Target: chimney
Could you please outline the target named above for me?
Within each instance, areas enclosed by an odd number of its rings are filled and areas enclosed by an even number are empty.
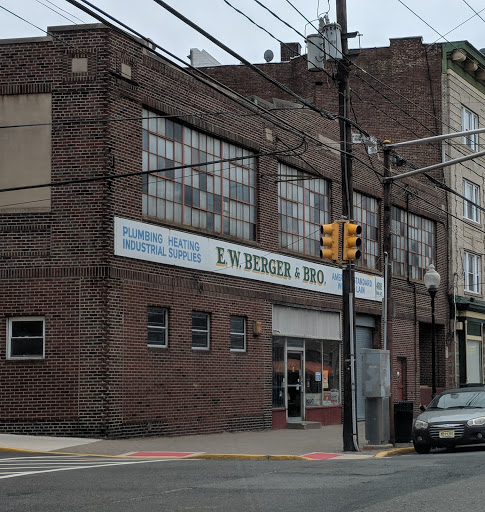
[[[297,57],[301,55],[301,47],[300,43],[296,42],[292,42],[288,43],[280,43],[281,55],[281,62],[289,62],[292,58]]]

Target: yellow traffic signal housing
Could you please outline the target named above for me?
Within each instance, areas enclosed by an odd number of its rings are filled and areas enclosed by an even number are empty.
[[[336,261],[339,259],[339,223],[335,222],[331,224],[322,224],[320,229],[321,233],[320,245],[321,247],[320,253],[320,257],[324,259],[330,259]]]
[[[359,235],[362,233],[362,227],[358,224],[351,223],[349,222],[345,222],[343,228],[343,261],[349,261],[359,259],[361,255],[360,247],[362,243],[362,241]]]

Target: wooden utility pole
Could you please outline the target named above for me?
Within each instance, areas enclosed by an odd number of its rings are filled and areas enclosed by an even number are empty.
[[[356,374],[355,357],[355,320],[354,297],[355,280],[353,263],[349,260],[342,269],[343,307],[343,342],[344,380],[343,393],[344,397],[343,418],[343,451],[358,451],[358,441],[356,415],[355,391],[355,378]],[[342,174],[342,216],[349,220],[353,220],[352,150],[351,125],[347,120],[349,113],[349,86],[348,82],[349,70],[347,32],[347,15],[346,0],[336,0],[337,20],[342,32],[342,58],[338,60],[337,79],[338,83],[340,126],[341,170]]]

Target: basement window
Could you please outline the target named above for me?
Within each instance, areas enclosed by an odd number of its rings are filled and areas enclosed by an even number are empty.
[[[8,319],[7,327],[7,359],[41,359],[45,357],[45,319],[42,317],[15,317]]]

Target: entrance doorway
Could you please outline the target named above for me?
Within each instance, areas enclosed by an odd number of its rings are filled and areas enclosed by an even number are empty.
[[[287,409],[288,419],[297,421],[302,419],[302,352],[292,352],[288,351],[287,356],[287,400],[288,398]]]

